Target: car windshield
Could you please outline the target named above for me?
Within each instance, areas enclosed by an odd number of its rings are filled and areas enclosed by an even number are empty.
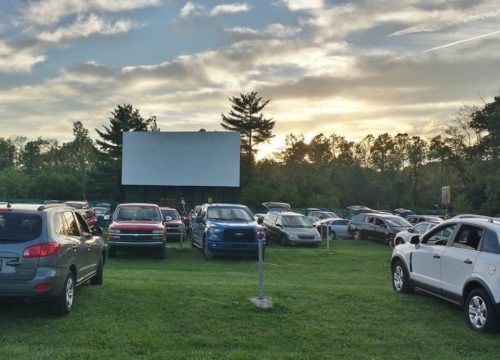
[[[311,227],[311,225],[307,220],[305,217],[298,215],[286,215],[288,216],[283,216],[283,226],[288,227]]]
[[[209,220],[222,221],[220,220],[227,221],[254,221],[254,217],[252,213],[248,209],[244,208],[224,207],[213,207],[207,209],[207,217]]]
[[[106,208],[101,208],[95,207],[97,208],[94,208],[96,214],[104,214],[108,211],[107,210]]]
[[[170,211],[170,209],[168,210],[161,210],[162,214],[162,215],[165,219],[166,216],[168,216],[172,218],[172,220],[176,220],[180,219],[180,215],[179,214],[176,210],[172,209]]]
[[[385,220],[390,226],[401,227],[411,227],[412,225],[406,220],[402,218],[396,217],[392,218],[386,218]]]
[[[0,242],[23,242],[32,240],[37,238],[41,235],[42,221],[40,215],[19,213],[0,213]]]
[[[119,208],[116,213],[114,220],[121,221],[152,221],[157,222],[161,221],[161,217],[160,213],[157,208],[153,207],[135,206],[125,206]]]

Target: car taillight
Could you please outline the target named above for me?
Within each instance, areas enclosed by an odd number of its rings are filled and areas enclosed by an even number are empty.
[[[50,284],[43,283],[35,285],[34,290],[35,291],[40,292],[49,290],[51,285]]]
[[[61,245],[58,243],[44,243],[46,244],[42,244],[31,246],[25,249],[23,253],[23,257],[26,258],[30,258],[45,257],[54,255],[60,252]]]

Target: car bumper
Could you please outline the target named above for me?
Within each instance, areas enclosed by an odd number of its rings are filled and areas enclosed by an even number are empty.
[[[208,245],[209,249],[215,252],[226,253],[238,253],[242,254],[245,253],[258,254],[258,243],[256,242],[246,243],[248,242],[220,242],[208,241],[207,245]],[[264,244],[265,246],[265,241]]]
[[[160,247],[165,246],[165,240],[160,240],[138,241],[114,241],[108,240],[108,248],[139,248]]]
[[[302,245],[304,245],[317,246],[321,244],[321,240],[320,239],[316,240],[308,239],[290,239],[289,237],[289,242],[293,244]]]
[[[62,268],[39,268],[34,278],[30,280],[23,281],[7,280],[0,280],[0,299],[18,298],[23,299],[28,301],[49,300],[56,298],[61,293],[67,274],[67,267]],[[34,287],[40,284],[48,284],[49,286],[47,290],[43,291],[35,291]]]

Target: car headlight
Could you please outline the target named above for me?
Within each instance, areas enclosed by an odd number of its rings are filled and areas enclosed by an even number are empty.
[[[297,234],[291,233],[292,234],[288,234],[289,239],[298,240],[299,238]]]
[[[112,235],[118,235],[122,232],[119,230],[115,230],[111,229],[110,231],[109,229],[109,234]]]
[[[219,228],[211,227],[208,230],[208,236],[212,238],[217,238],[222,232],[223,231]]]

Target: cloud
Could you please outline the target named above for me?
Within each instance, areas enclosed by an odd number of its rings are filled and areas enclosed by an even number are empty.
[[[215,16],[226,13],[231,13],[246,12],[250,10],[250,8],[248,4],[244,3],[235,3],[233,4],[223,4],[215,6],[210,12],[210,16]]]
[[[292,11],[310,10],[315,9],[319,9],[323,8],[324,4],[324,0],[280,0],[282,1],[278,2],[286,6]]]
[[[66,27],[61,27],[52,32],[43,32],[37,35],[37,39],[48,42],[58,43],[58,42],[71,40],[79,38],[88,37],[95,34],[110,35],[114,35],[130,31],[134,26],[130,20],[119,20],[112,22],[107,21],[95,14],[91,14],[87,16],[83,15],[79,15],[74,23]]]
[[[31,2],[23,10],[23,18],[29,23],[46,25],[56,23],[66,16],[82,14],[93,12],[118,12],[131,10],[160,5],[163,0],[72,0],[41,0],[43,1]]]
[[[37,47],[16,48],[0,40],[0,73],[25,73],[30,72],[35,65],[44,61],[45,61],[46,57],[42,55]]]
[[[226,33],[243,38],[269,38],[273,37],[278,38],[287,38],[292,37],[296,35],[303,30],[299,27],[294,27],[288,26],[278,23],[268,25],[265,29],[259,31],[248,27],[238,27],[226,28],[224,29]]]
[[[203,10],[203,6],[200,5],[196,3],[190,1],[186,3],[181,10],[180,15],[181,18],[185,18],[194,13],[199,13]]]
[[[250,6],[246,3],[241,3],[223,4],[217,5],[210,10],[206,9],[203,5],[189,1],[182,8],[180,12],[180,18],[186,18],[190,16],[217,16],[222,14],[233,13],[246,12],[250,10]]]

